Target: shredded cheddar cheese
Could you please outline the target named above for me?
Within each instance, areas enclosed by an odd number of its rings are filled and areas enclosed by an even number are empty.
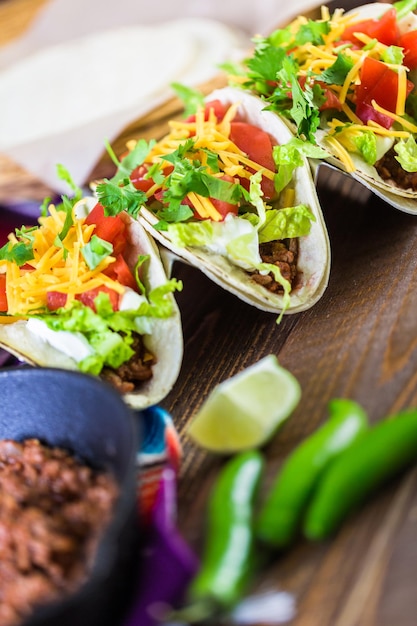
[[[91,239],[95,226],[85,224],[83,219],[79,220],[75,218],[61,245],[58,236],[62,231],[65,221],[65,212],[56,210],[55,205],[50,205],[48,216],[39,219],[39,226],[28,234],[32,239],[33,258],[20,268],[14,261],[6,260],[0,261],[0,271],[6,272],[6,291],[8,306],[8,314],[12,316],[24,316],[30,313],[40,312],[47,309],[48,292],[56,291],[67,295],[66,306],[79,294],[103,285],[107,286],[121,295],[125,290],[123,286],[103,273],[110,264],[115,261],[115,257],[108,256],[98,264],[95,269],[90,269],[82,256],[82,249]],[[12,234],[8,237],[11,243],[17,243],[16,235]],[[8,318],[0,316],[2,322]]]
[[[329,132],[328,146],[341,161],[347,171],[352,171],[356,168],[348,151],[357,151],[355,140],[361,132],[371,132],[376,135],[387,136],[404,139],[417,132],[417,126],[406,117],[406,102],[408,90],[408,68],[402,63],[387,62],[387,52],[390,46],[380,42],[364,33],[354,30],[355,25],[363,20],[359,12],[347,14],[342,10],[336,10],[331,16],[327,7],[322,7],[320,22],[327,22],[328,30],[321,33],[321,43],[309,41],[295,45],[291,49],[291,53],[298,65],[299,76],[312,85],[317,81],[324,90],[325,98],[335,96],[338,100],[340,109],[349,122],[342,121],[329,117],[323,121],[323,128]],[[394,96],[395,110],[389,111],[373,100],[368,103],[374,110],[392,120],[392,128],[386,129],[371,119],[363,122],[355,112],[357,101],[357,88],[361,81],[361,72],[364,62],[367,57],[383,63],[386,68],[397,75],[397,84]],[[337,84],[321,79],[321,74],[337,63],[339,52],[352,64],[342,81]],[[347,27],[353,30],[354,35],[360,45],[351,45],[343,39],[343,33]],[[295,34],[299,32],[301,26],[306,24],[305,18],[296,18],[288,28]],[[341,133],[340,129],[341,125],[346,126]]]
[[[163,170],[168,173],[170,164],[162,158],[181,147],[188,139],[192,138],[193,142],[192,148],[185,158],[198,161],[207,168],[207,172],[214,176],[219,177],[225,174],[232,177],[249,178],[255,172],[262,171],[262,175],[271,180],[274,180],[275,173],[250,159],[247,155],[234,144],[230,137],[231,129],[231,123],[235,117],[240,103],[234,103],[229,107],[221,120],[217,119],[214,109],[210,108],[207,115],[204,108],[199,108],[196,113],[194,121],[182,121],[174,120],[169,122],[170,132],[153,146],[145,159],[145,163],[151,165],[158,163],[162,164]],[[191,192],[186,195],[197,214],[202,218],[208,218],[214,221],[221,221],[223,217],[209,198]],[[210,170],[207,151],[217,155],[219,172]],[[155,183],[146,193],[148,198],[153,197],[162,187],[162,183]]]

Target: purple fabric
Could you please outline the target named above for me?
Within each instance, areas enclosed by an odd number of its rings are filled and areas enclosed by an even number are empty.
[[[176,478],[175,473],[170,467],[163,470],[161,482],[152,522],[141,559],[141,572],[138,585],[137,598],[124,626],[154,626],[157,622],[155,613],[159,607],[168,606],[177,607],[191,579],[197,570],[198,562],[196,557],[179,533],[175,525],[176,511]]]

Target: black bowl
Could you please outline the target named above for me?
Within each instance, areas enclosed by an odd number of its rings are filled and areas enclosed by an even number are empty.
[[[0,369],[0,439],[21,440],[34,437],[49,445],[66,448],[95,468],[111,471],[118,483],[120,494],[111,521],[100,542],[91,575],[79,591],[62,601],[42,607],[24,622],[24,626],[83,626],[114,626],[121,624],[135,587],[138,568],[140,537],[138,519],[136,461],[139,440],[136,417],[113,388],[94,377],[71,371],[43,368],[24,367]]]

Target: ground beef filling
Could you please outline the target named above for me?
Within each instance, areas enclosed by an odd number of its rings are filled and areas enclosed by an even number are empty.
[[[147,349],[144,344],[143,337],[135,333],[132,346],[134,354],[129,360],[116,369],[112,369],[107,367],[102,370],[101,377],[122,393],[128,393],[132,392],[142,383],[152,378],[153,373],[152,368],[156,362],[156,358]]]
[[[260,244],[259,250],[263,262],[276,265],[280,270],[282,276],[290,282],[292,288],[294,287],[297,278],[298,244],[298,240],[294,238],[280,241],[273,241]],[[271,272],[265,275],[259,273],[259,270],[250,274],[253,280],[273,293],[282,293],[283,289],[280,283],[277,282]]]
[[[382,179],[394,185],[403,189],[412,189],[413,191],[417,191],[417,172],[408,172],[403,169],[395,157],[397,155],[393,147],[374,165]]]
[[[117,485],[108,473],[98,472],[79,462],[65,450],[45,446],[35,439],[29,439],[21,443],[8,440],[0,440],[0,625],[13,626],[19,624],[32,613],[37,606],[55,601],[76,590],[85,580],[90,570],[99,539],[110,518],[117,495]]]

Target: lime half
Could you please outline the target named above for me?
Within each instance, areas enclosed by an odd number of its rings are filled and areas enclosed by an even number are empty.
[[[188,429],[188,434],[199,445],[210,451],[222,453],[229,453],[261,446],[273,435],[279,425],[293,412],[301,397],[301,388],[296,378],[287,370],[279,365],[277,358],[273,355],[269,355],[231,378],[216,386],[195,416]]]

